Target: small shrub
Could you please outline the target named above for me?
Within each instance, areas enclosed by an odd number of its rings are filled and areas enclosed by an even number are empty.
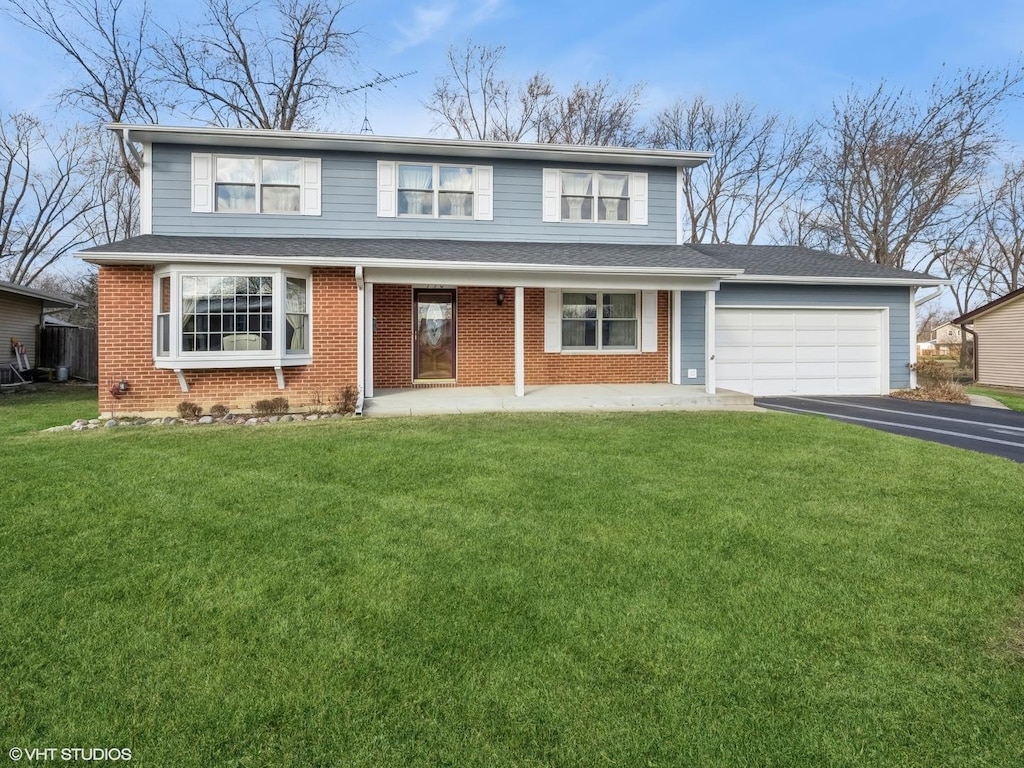
[[[216,418],[222,418],[229,413],[229,409],[224,405],[219,403],[212,406],[209,411],[210,415]]]
[[[919,385],[925,388],[944,385],[951,383],[953,379],[953,371],[949,365],[944,363],[937,359],[922,360],[911,366],[911,370],[915,371],[918,377]]]
[[[195,403],[190,401],[182,401],[175,407],[180,418],[185,419],[195,419],[200,417],[203,411],[202,407]]]
[[[352,384],[337,390],[331,400],[331,412],[346,415],[354,413],[358,399],[358,390]]]
[[[256,401],[252,407],[253,413],[257,416],[261,416],[283,415],[289,412],[289,401],[283,397],[275,397],[275,398]]]
[[[319,415],[323,413],[325,404],[321,393],[318,389],[313,392],[311,403],[307,407],[308,414],[315,414]]]

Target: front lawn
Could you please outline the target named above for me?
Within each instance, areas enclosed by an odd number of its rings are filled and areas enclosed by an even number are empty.
[[[984,395],[995,399],[1007,407],[1016,411],[1024,411],[1024,391],[1011,389],[1005,389],[973,385],[968,388],[968,392],[972,394]]]
[[[1024,514],[1024,467],[1007,461],[819,419],[775,414],[502,415],[339,421],[257,427],[151,427],[50,434],[23,431],[0,442],[5,479],[0,527],[0,739],[1,747],[130,747],[133,766],[677,766],[1011,766],[1024,761]]]

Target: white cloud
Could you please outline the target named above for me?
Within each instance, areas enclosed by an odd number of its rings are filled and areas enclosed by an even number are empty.
[[[448,24],[456,8],[454,1],[439,4],[415,6],[412,10],[412,24],[408,25],[394,24],[402,36],[394,45],[395,52],[400,52],[419,45],[427,41]]]
[[[495,14],[502,4],[502,0],[482,0],[476,3],[476,8],[471,12],[469,17],[471,25],[475,25],[483,22]]]

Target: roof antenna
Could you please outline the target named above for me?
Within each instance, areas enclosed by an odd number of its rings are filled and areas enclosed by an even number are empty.
[[[368,103],[367,101],[368,93],[364,90],[364,118],[360,130],[360,134],[373,134],[373,130],[368,118]]]

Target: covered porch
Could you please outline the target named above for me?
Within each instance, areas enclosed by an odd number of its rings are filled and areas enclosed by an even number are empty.
[[[710,395],[704,386],[684,386],[665,383],[661,384],[577,384],[526,386],[522,395],[517,395],[515,386],[497,386],[422,388],[378,390],[373,398],[365,400],[363,416],[404,416],[469,413],[522,412],[668,411],[717,410],[745,410],[754,408],[752,396],[720,389]]]

